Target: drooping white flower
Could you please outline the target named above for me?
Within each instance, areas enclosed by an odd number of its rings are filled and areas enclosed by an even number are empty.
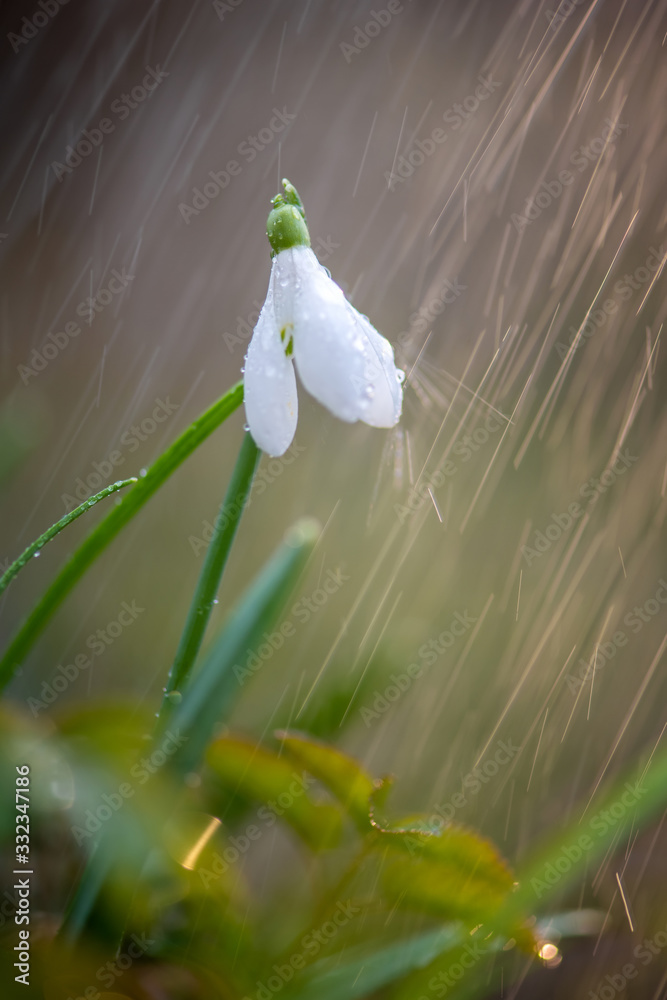
[[[251,338],[245,364],[244,399],[248,426],[257,445],[271,456],[281,456],[289,446],[296,430],[298,407],[295,368],[306,390],[340,419],[350,422],[360,420],[374,427],[394,427],[401,415],[403,373],[395,367],[392,347],[350,303],[311,250],[304,212],[295,189],[284,179],[285,195],[276,195],[266,228],[273,251],[273,261],[267,296]]]

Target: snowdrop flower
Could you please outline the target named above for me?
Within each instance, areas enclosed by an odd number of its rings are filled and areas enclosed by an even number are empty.
[[[275,196],[266,229],[272,250],[272,267],[267,296],[250,341],[244,369],[244,400],[248,427],[257,445],[271,456],[281,456],[291,444],[296,429],[298,409],[295,367],[304,388],[337,417],[350,423],[360,420],[374,427],[390,428],[401,418],[403,373],[395,367],[393,349],[364,316],[354,309],[312,251],[303,207],[295,188],[283,179],[285,193]]]

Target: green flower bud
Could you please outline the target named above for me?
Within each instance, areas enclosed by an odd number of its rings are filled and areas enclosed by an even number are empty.
[[[267,224],[267,234],[272,250],[272,257],[281,251],[296,246],[302,246],[311,247],[304,209],[296,189],[287,179],[283,179],[284,194],[278,194],[272,200],[273,208],[268,217]]]

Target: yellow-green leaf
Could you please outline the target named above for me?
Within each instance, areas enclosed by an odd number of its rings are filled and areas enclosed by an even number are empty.
[[[370,828],[369,810],[371,796],[382,783],[376,782],[367,774],[356,760],[337,749],[305,734],[294,731],[282,731],[276,733],[289,757],[303,767],[326,786],[344,807],[362,832],[368,832]]]
[[[274,816],[283,817],[312,848],[332,847],[339,841],[342,828],[341,813],[332,805],[315,803],[307,791],[314,782],[313,777],[296,768],[286,757],[282,757],[270,750],[239,737],[226,736],[217,740],[208,748],[206,759],[211,770],[228,791],[265,804]]]
[[[499,908],[514,885],[514,878],[508,866],[494,845],[476,833],[461,826],[449,826],[436,833],[427,833],[420,825],[382,827],[375,821],[376,834],[375,849],[384,851],[382,874],[384,888],[391,899],[404,905],[414,906],[441,917],[479,923]]]

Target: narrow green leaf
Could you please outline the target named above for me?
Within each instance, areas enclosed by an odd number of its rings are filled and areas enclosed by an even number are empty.
[[[252,648],[261,640],[262,633],[271,627],[284,607],[320,532],[319,524],[311,520],[303,520],[293,527],[281,545],[230,613],[228,620],[202,664],[189,681],[168,723],[185,737],[185,744],[173,761],[183,772],[199,766],[217,724],[228,711],[240,689],[239,680],[234,671],[247,649]]]
[[[0,579],[0,594],[4,591],[11,581],[28,562],[51,540],[62,530],[101,500],[123,488],[138,481],[135,476],[118,482],[108,486],[66,514],[31,544],[24,551],[9,567]]]
[[[325,958],[314,964],[285,994],[285,1000],[311,1000],[315,997],[319,1000],[359,1000],[392,983],[416,969],[424,967],[444,951],[459,943],[466,934],[458,925],[450,925],[426,932],[406,941],[398,941],[386,947],[373,950],[366,946],[350,949],[342,955]]]
[[[505,938],[481,928],[472,932],[464,932],[457,943],[446,946],[431,962],[407,975],[395,988],[392,994],[393,1000],[414,1000],[421,997],[451,996],[453,1000],[467,1000],[472,997],[489,997],[503,977],[503,965],[497,960],[503,951],[511,951],[514,945]]]
[[[641,831],[650,821],[662,812],[667,804],[667,751],[655,754],[639,778],[634,774],[627,774],[616,781],[607,793],[596,797],[579,818],[548,838],[536,847],[519,871],[519,889],[508,901],[507,908],[501,916],[511,919],[519,910],[547,912],[562,893],[595,869],[596,862],[605,855],[614,843],[622,844],[625,831]]]
[[[239,407],[243,399],[243,385],[240,381],[189,426],[186,430],[153,464],[122,500],[92,532],[70,558],[54,581],[46,591],[17,633],[0,661],[0,690],[8,683],[17,668],[61,603],[90,566],[113,539],[169,477],[204,440]]]
[[[239,794],[250,800],[267,803],[277,811],[312,848],[319,849],[335,846],[339,842],[342,829],[341,815],[334,806],[314,802],[308,793],[308,784],[314,780],[308,775],[299,773],[289,761],[268,749],[241,738],[226,736],[211,744],[206,755],[207,763],[218,780],[231,794]]]
[[[356,760],[337,749],[305,734],[294,731],[276,732],[276,737],[281,741],[287,754],[326,786],[341,803],[362,832],[369,832],[371,828],[369,814],[371,796],[381,783],[375,782],[362,768]]]

